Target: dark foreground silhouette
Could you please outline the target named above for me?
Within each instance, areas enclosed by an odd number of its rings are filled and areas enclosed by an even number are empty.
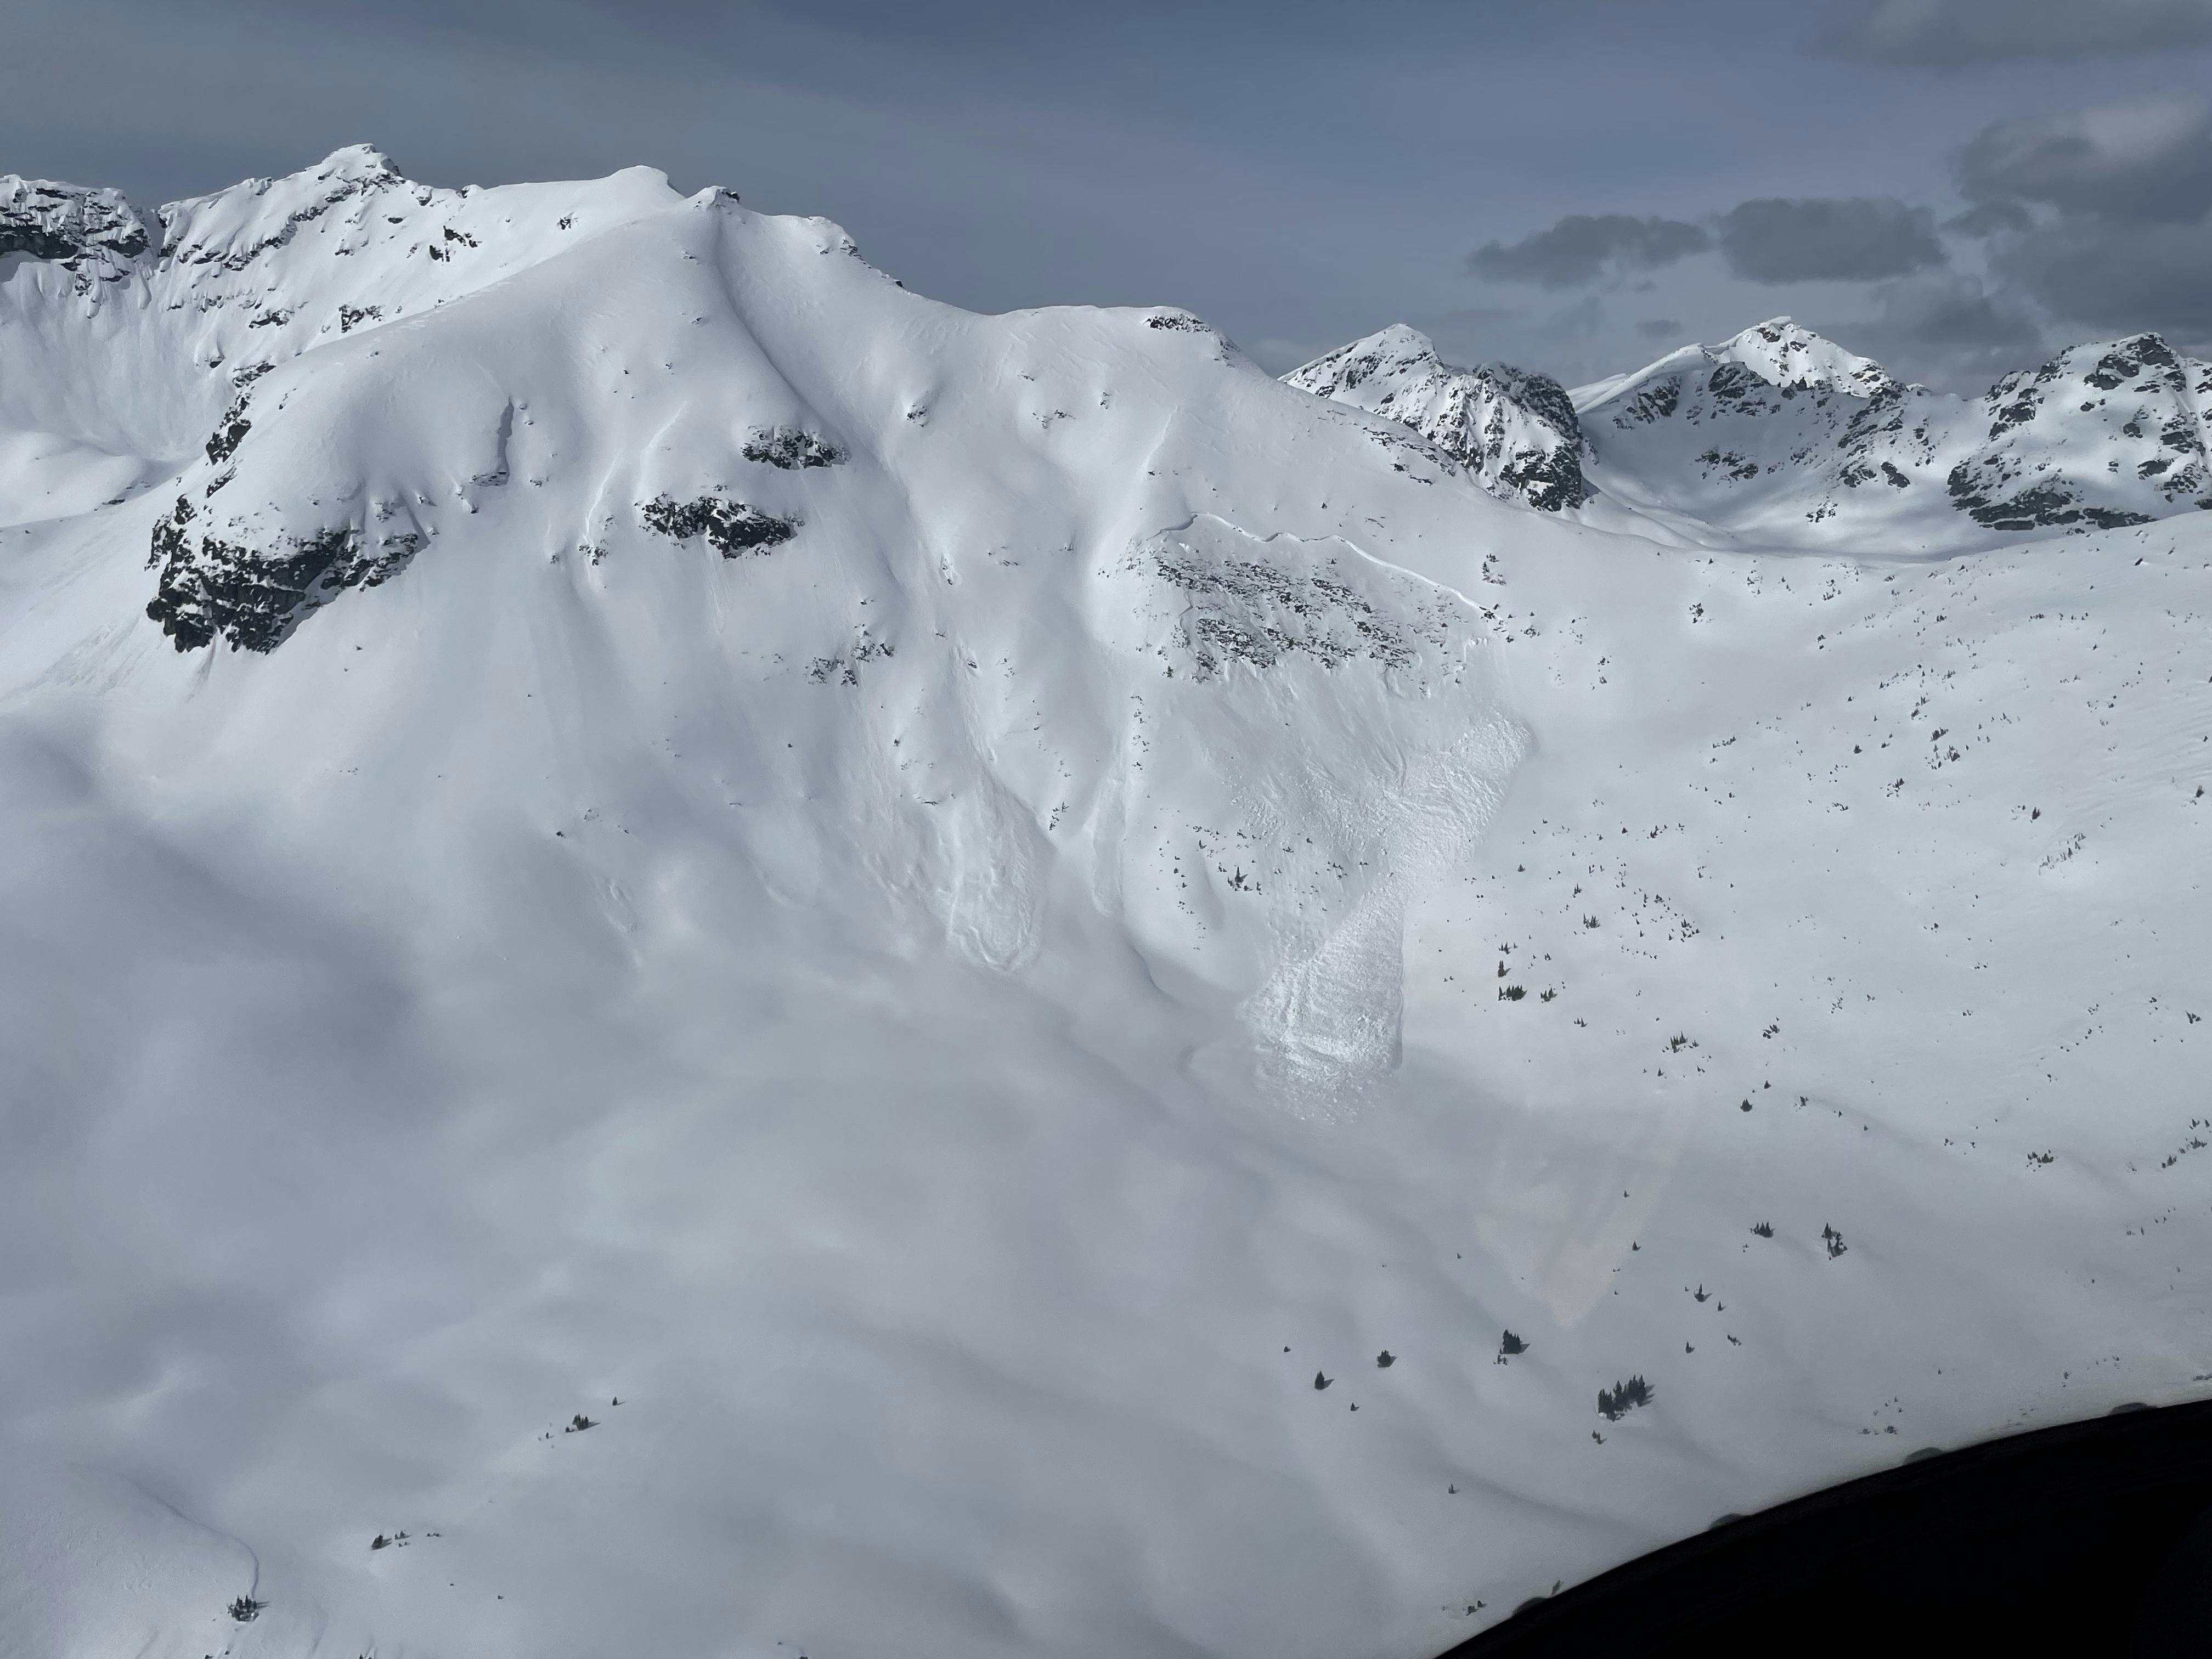
[[[2104,1656],[2212,1655],[2212,1401],[2160,1408],[2122,1406],[2111,1415],[1945,1452],[1921,1452],[1903,1465],[1747,1517],[1725,1517],[1708,1531],[1520,1609],[1511,1619],[1454,1649],[1444,1659],[1533,1659],[1533,1656],[1710,1656],[1849,1651],[1883,1656],[2069,1653]]]

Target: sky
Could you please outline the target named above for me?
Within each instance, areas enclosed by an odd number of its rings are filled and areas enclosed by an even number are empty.
[[[1188,306],[1278,372],[1395,321],[1423,329],[1453,361],[1504,359],[1577,384],[1784,313],[1925,383],[1969,391],[2073,343],[2154,328],[2193,353],[2212,352],[2212,0],[1186,0],[1077,3],[892,0],[11,0],[0,70],[0,172],[116,186],[153,204],[307,167],[345,143],[373,143],[412,177],[441,185],[586,176],[645,163],[686,191],[724,184],[757,208],[832,217],[908,288],[977,310],[1078,303]]]

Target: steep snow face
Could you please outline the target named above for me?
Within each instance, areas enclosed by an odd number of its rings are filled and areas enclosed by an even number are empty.
[[[1635,374],[1581,389],[1574,396],[1594,453],[1589,476],[1608,496],[1692,535],[1758,545],[1934,550],[1990,544],[2007,534],[2137,525],[2212,503],[2205,453],[2212,434],[2212,366],[2178,357],[2157,336],[2075,348],[2030,374],[2015,374],[1976,401],[1907,386],[1784,319],[1760,325],[1717,348],[1687,347]]]
[[[2002,1427],[2203,1393],[2212,1239],[2201,957],[2212,519],[2197,515],[1948,559],[1674,550],[1498,501],[1425,436],[1272,380],[1199,319],[1166,309],[969,315],[901,290],[824,221],[765,217],[638,172],[594,183],[441,192],[358,152],[165,211],[163,243],[82,293],[57,262],[15,256],[1,278],[0,629],[0,1652],[499,1655],[1430,1655],[1538,1594],[1746,1509]]]
[[[1428,337],[1403,325],[1395,325],[1296,369],[1282,378],[1293,386],[1397,422],[1426,438],[1492,495],[1552,513],[1581,504],[1589,494],[1580,467],[1583,444],[1575,410],[1564,388],[1549,377],[1498,363],[1462,369],[1443,363]]]

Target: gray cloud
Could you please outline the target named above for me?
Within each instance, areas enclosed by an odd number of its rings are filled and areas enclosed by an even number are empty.
[[[1885,283],[1875,292],[1880,325],[1911,343],[1954,349],[2000,348],[2010,352],[2039,349],[2042,333],[2025,308],[2007,295],[1991,291],[1979,278],[1946,273],[1937,276]]]
[[[1991,303],[2017,311],[2032,302],[2065,339],[2157,329],[2187,349],[2203,349],[2212,336],[2212,101],[2197,94],[2162,94],[1996,122],[1975,135],[1956,156],[1958,188],[1973,206],[1951,225],[1967,234],[1989,236],[1990,271],[1999,287]],[[1971,333],[1969,308],[1960,312],[1960,326]],[[2002,325],[1986,319],[1981,325],[1996,336]]]
[[[1683,331],[1683,325],[1674,319],[1650,319],[1638,321],[1635,325],[1636,333],[1647,339],[1658,339],[1680,337]]]
[[[1836,319],[1833,334],[1912,379],[1948,390],[1977,393],[2004,374],[2049,356],[2045,333],[2028,307],[2010,292],[1992,289],[1978,277],[1944,270],[1883,283],[1871,290],[1872,312],[1854,319]]]
[[[1996,263],[1998,273],[2069,324],[2096,331],[2118,333],[2155,328],[2192,352],[2212,345],[2212,222],[2139,226],[2124,238],[2115,238],[2106,226],[2084,219],[2063,220],[2004,249]]]
[[[667,168],[681,190],[726,183],[764,210],[830,214],[913,289],[988,312],[1058,301],[1190,306],[1278,367],[1401,316],[1424,326],[1459,298],[1534,303],[1445,325],[1438,343],[1463,362],[1496,356],[1593,379],[1691,337],[1720,338],[1776,308],[1710,253],[1718,223],[1682,205],[1830,189],[1836,154],[1848,153],[1861,189],[1925,201],[1947,146],[1993,121],[2109,97],[2075,62],[2020,62],[2001,74],[1936,77],[1803,61],[1803,27],[1747,27],[1747,0],[1697,0],[1679,6],[1437,6],[1432,0],[1225,0],[1221,6],[1010,7],[1001,0],[11,0],[0,65],[0,168],[123,187],[153,202],[305,166],[340,143],[377,141],[414,175],[441,184],[588,176],[638,161]],[[2004,291],[2066,310],[2067,338],[2153,325],[2181,332],[2191,296],[2162,288],[2177,251],[2112,289],[2145,309],[2096,304],[2097,259],[2120,260],[2063,227],[2100,185],[2065,195],[2012,160],[1979,173],[2009,193],[1957,203]],[[1818,0],[1894,57],[1978,17],[1978,52],[2053,42],[2048,4],[1921,8]],[[2067,0],[2059,25],[2112,40],[2146,37],[2127,0]],[[1477,273],[1509,280],[1463,290],[1468,223],[1552,228],[1477,257]],[[1802,311],[1832,296],[1842,330],[1875,314],[1875,281],[1792,300]],[[1577,120],[1559,118],[1563,75],[1592,93]],[[1541,131],[1538,152],[1501,155],[1498,131]],[[1639,100],[1656,83],[1671,88],[1668,118],[1655,125]],[[2158,85],[2212,83],[2192,53]],[[1455,89],[1483,84],[1486,120],[1470,124]],[[1751,143],[1763,182],[1724,190]],[[1900,345],[1905,374],[1948,347]],[[1683,319],[1673,339],[1637,327],[1662,316]],[[1284,85],[1324,85],[1327,99],[1284,99]],[[1604,311],[1559,309],[1596,291]],[[97,64],[97,73],[56,76],[53,64]]]
[[[1888,63],[1941,67],[2008,59],[2061,58],[2212,44],[2212,0],[1874,0],[1835,45],[1845,55]]]
[[[2004,233],[2024,233],[2033,228],[2035,221],[2026,207],[2014,200],[2001,198],[1983,202],[1943,222],[1944,230],[1974,238],[1986,238]]]
[[[1697,225],[1669,219],[1617,215],[1574,215],[1510,246],[1492,240],[1469,256],[1469,269],[1476,275],[1504,281],[1535,283],[1550,289],[1587,284],[1613,269],[1654,270],[1676,262],[1711,246],[1710,235]]]
[[[2172,222],[2193,219],[2212,205],[2212,104],[2201,95],[2168,94],[2137,97],[2063,112],[1999,121],[1982,130],[1960,151],[1956,175],[1961,193],[1975,203],[2027,201],[2112,220]]]
[[[1842,198],[1760,198],[1745,202],[1720,217],[1720,246],[1730,269],[1736,276],[1761,283],[1820,280],[1874,280],[1897,276],[1943,264],[1948,256],[1936,236],[1932,213],[1887,197]]]

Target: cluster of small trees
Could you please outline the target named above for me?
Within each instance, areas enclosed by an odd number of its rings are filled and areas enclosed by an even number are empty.
[[[1598,1411],[1609,1421],[1616,1421],[1630,1409],[1649,1404],[1654,1396],[1655,1390],[1638,1373],[1624,1382],[1618,1382],[1611,1390],[1601,1389],[1598,1395]]]

